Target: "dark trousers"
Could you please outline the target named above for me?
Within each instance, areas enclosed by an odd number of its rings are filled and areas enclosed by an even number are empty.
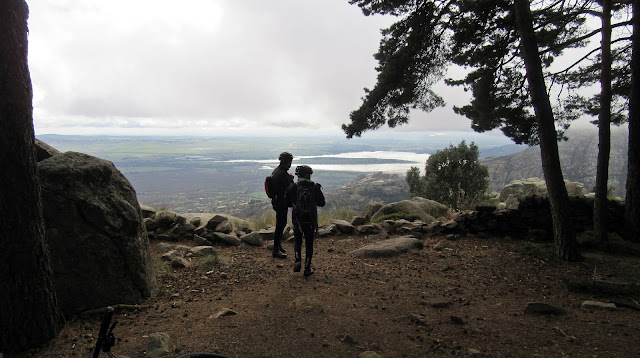
[[[292,218],[294,230],[294,240],[295,262],[301,262],[301,256],[302,238],[304,235],[305,241],[305,267],[310,266],[313,253],[314,238],[315,234],[315,229],[313,224],[300,224],[295,216]]]
[[[274,233],[274,246],[273,251],[274,253],[278,252],[281,245],[282,238],[284,229],[285,229],[287,223],[288,207],[285,207],[284,210],[280,209],[276,211],[276,225]]]

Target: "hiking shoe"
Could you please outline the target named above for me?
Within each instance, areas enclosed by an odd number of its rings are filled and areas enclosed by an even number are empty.
[[[313,274],[314,272],[314,270],[310,267],[306,267],[303,274],[304,274],[305,277],[307,277]]]
[[[299,261],[294,263],[294,272],[300,272],[301,270],[301,262]]]
[[[275,258],[284,259],[288,256],[283,252],[279,251],[275,252],[275,250],[272,254],[272,256]]]
[[[280,245],[279,250],[280,252],[285,253],[286,253],[286,250],[281,246]]]

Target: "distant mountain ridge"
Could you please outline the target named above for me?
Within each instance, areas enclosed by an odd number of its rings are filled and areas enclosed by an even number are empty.
[[[591,193],[595,185],[598,149],[598,132],[596,126],[592,128],[570,128],[566,134],[569,140],[558,144],[563,175],[566,180],[583,183],[586,190]],[[489,157],[481,159],[481,163],[488,167],[490,176],[490,187],[492,191],[499,192],[507,184],[514,180],[532,177],[544,178],[541,161],[539,145],[520,152],[500,157]],[[613,186],[615,195],[624,198],[627,172],[628,138],[628,126],[611,127],[611,147],[609,173],[609,186]]]

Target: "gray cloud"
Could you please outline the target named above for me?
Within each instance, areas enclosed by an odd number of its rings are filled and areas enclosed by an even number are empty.
[[[54,131],[58,128],[128,127],[148,130],[162,128],[174,129],[182,123],[185,132],[234,128],[273,130],[280,128],[302,128],[340,132],[340,124],[347,122],[349,112],[358,107],[365,88],[375,84],[375,61],[373,57],[380,39],[379,29],[392,23],[394,19],[377,16],[365,17],[358,8],[343,0],[274,0],[270,1],[194,0],[179,2],[164,0],[113,0],[102,2],[87,2],[83,0],[49,0],[30,3],[29,61],[34,91],[34,118],[36,131]],[[407,129],[451,128],[469,130],[468,121],[466,127],[439,119],[434,121],[425,115],[418,115]],[[455,116],[449,108],[446,116]]]

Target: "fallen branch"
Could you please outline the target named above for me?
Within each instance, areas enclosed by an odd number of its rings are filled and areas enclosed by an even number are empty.
[[[564,279],[565,285],[570,292],[577,292],[592,293],[610,295],[635,295],[640,294],[640,284],[625,282],[619,282],[599,280],[581,279]]]
[[[108,307],[112,307],[115,310],[133,310],[147,308],[147,306],[140,305],[122,304],[118,304],[110,306],[86,311],[85,311],[80,314],[82,316],[87,316],[96,314],[103,313],[107,310]]]

